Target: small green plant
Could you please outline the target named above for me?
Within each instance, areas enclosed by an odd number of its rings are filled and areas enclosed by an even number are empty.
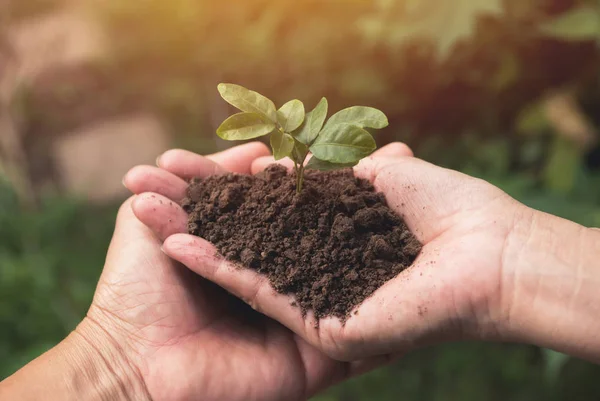
[[[344,109],[333,115],[327,122],[328,102],[324,97],[311,112],[306,113],[303,103],[296,99],[288,102],[278,109],[272,101],[260,94],[238,85],[221,83],[217,87],[224,100],[242,111],[227,118],[217,130],[217,135],[226,140],[247,140],[271,134],[270,142],[275,159],[279,160],[288,157],[293,161],[296,174],[296,187],[298,194],[302,190],[305,169],[330,170],[355,166],[363,158],[371,154],[376,148],[375,140],[365,128],[380,129],[388,126],[388,120],[384,113],[374,108],[361,106],[356,106]],[[313,156],[305,166],[305,161],[310,151]]]

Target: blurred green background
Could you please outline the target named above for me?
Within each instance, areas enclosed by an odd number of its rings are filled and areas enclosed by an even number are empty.
[[[216,92],[217,82],[236,82],[263,93],[278,102],[298,97],[310,108],[324,95],[334,110],[357,103],[381,108],[389,116],[391,126],[376,137],[380,146],[397,139],[408,143],[420,158],[487,179],[527,205],[591,226],[600,226],[600,0],[250,0],[108,0],[100,2],[57,0],[10,0],[0,4],[0,173],[3,177],[0,189],[0,380],[65,337],[85,314],[103,264],[120,197],[92,201],[86,194],[69,191],[49,150],[54,142],[87,125],[134,113],[149,113],[163,123],[170,144],[205,153],[226,147],[213,132],[230,111]],[[393,365],[337,387],[315,399],[321,401],[398,400],[600,400],[600,367],[555,352],[523,345],[451,344],[414,352]],[[38,41],[15,40],[15,30],[30,22],[66,10],[101,28],[107,45],[100,56],[45,68],[45,60],[37,61],[35,73],[22,66],[18,58]],[[113,154],[104,155],[109,168]]]

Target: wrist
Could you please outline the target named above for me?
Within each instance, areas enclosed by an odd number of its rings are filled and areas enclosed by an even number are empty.
[[[524,207],[521,214],[507,239],[502,265],[503,311],[505,331],[507,339],[550,348],[587,359],[600,360],[600,341],[596,335],[600,330],[600,293],[596,290],[600,284],[600,231],[588,228],[560,218]]]
[[[150,400],[142,378],[135,367],[129,362],[126,356],[111,340],[104,330],[87,318],[68,337],[55,347],[26,366],[5,381],[1,383],[0,392],[9,399],[30,400],[71,400],[76,401],[117,400]]]
[[[82,394],[77,400],[139,400],[143,401],[151,399],[147,391],[142,375],[118,342],[114,341],[110,334],[98,324],[86,317],[69,337],[63,342],[65,347],[64,352],[65,359],[73,373],[68,383],[76,394]]]

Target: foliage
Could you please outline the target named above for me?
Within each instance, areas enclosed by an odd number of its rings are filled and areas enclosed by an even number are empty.
[[[276,160],[288,157],[293,161],[296,174],[296,187],[298,194],[302,189],[305,169],[332,170],[338,168],[352,167],[376,149],[375,140],[365,128],[378,129],[385,128],[388,124],[387,117],[380,111],[371,107],[359,106],[350,107],[336,113],[326,122],[328,103],[324,97],[311,112],[306,113],[303,103],[296,99],[289,101],[277,110],[274,102],[260,94],[238,85],[222,83],[218,85],[219,92],[226,101],[242,111],[226,119],[217,130],[217,135],[226,140],[247,140],[269,135],[273,154]],[[313,156],[305,167],[305,161],[310,150]]]
[[[395,47],[416,38],[429,40],[437,51],[440,57],[447,57],[457,43],[471,37],[475,30],[476,22],[481,15],[494,15],[501,14],[503,9],[501,0],[457,0],[450,2],[442,2],[411,0],[397,2],[386,0],[379,0],[377,4],[377,11],[361,20],[361,27],[364,34],[372,41],[383,41],[390,46]],[[398,13],[401,17],[397,18]]]
[[[515,121],[522,108],[532,103],[549,89],[566,86],[576,89],[577,97],[585,95],[598,101],[600,53],[590,40],[568,41],[544,33],[543,27],[580,6],[595,7],[595,3],[571,0],[548,2],[541,0],[464,0],[453,2],[402,0],[309,0],[300,2],[291,0],[233,0],[229,3],[216,3],[211,0],[146,0],[142,3],[111,0],[94,4],[95,11],[108,31],[112,53],[97,78],[93,71],[77,83],[77,93],[67,102],[61,99],[61,79],[48,80],[39,96],[34,96],[29,106],[37,120],[33,128],[44,134],[51,123],[72,131],[76,120],[126,112],[132,109],[152,108],[162,113],[180,135],[197,138],[199,132],[203,132],[202,145],[225,146],[210,136],[228,114],[213,88],[220,81],[238,82],[266,94],[278,103],[295,97],[309,104],[326,95],[332,109],[347,104],[368,104],[383,110],[394,129],[386,130],[377,138],[384,142],[410,134],[419,141],[441,134],[449,141],[466,132],[476,132],[483,137],[520,135]],[[70,73],[61,77],[67,81],[73,79]]]
[[[347,104],[369,104],[382,110],[395,128],[381,134],[382,143],[408,133],[421,140],[441,133],[448,141],[468,131],[477,131],[481,136],[516,135],[516,115],[549,88],[566,85],[587,88],[597,85],[597,74],[591,73],[598,64],[597,49],[551,40],[541,33],[541,25],[550,21],[567,7],[550,6],[540,0],[464,0],[452,2],[403,0],[309,0],[301,2],[289,0],[234,0],[226,5],[207,0],[144,1],[143,10],[135,3],[112,0],[101,4],[101,15],[113,38],[115,73],[128,78],[122,87],[133,86],[162,105],[164,94],[177,92],[185,95],[168,108],[178,129],[188,120],[192,131],[213,132],[228,113],[215,98],[213,88],[219,81],[239,82],[269,96],[279,104],[292,97],[311,104],[326,95],[332,109]],[[198,119],[204,121],[205,126],[198,127]],[[184,94],[179,88],[188,88]]]
[[[15,195],[0,178],[0,362],[0,379],[7,376],[63,339],[82,319],[90,305],[94,289],[101,271],[114,219],[114,207],[93,208],[81,202],[65,199],[45,199],[39,211],[22,210]]]
[[[456,1],[424,0],[235,0],[220,3],[209,0],[146,0],[142,3],[112,0],[96,3],[98,14],[108,31],[113,54],[98,74],[84,70],[81,79],[69,72],[64,80],[52,79],[28,103],[39,131],[45,135],[50,126],[60,125],[80,114],[89,120],[93,108],[119,113],[152,106],[171,121],[178,143],[203,153],[222,145],[210,135],[229,113],[213,89],[221,81],[241,82],[271,96],[279,104],[292,97],[316,104],[324,94],[333,109],[345,104],[371,104],[383,110],[394,127],[378,134],[378,144],[406,138],[421,158],[486,179],[528,205],[590,226],[600,226],[600,175],[586,166],[586,154],[560,135],[546,117],[538,100],[548,91],[568,87],[598,125],[600,61],[597,0],[464,0]],[[37,213],[23,212],[5,187],[0,192],[0,378],[62,339],[86,311],[100,271],[113,222],[114,208],[100,209],[67,199],[49,199]],[[563,355],[529,346],[477,344],[452,344],[413,353],[390,367],[338,387],[316,398],[320,401],[405,400],[580,400],[599,399],[598,367]],[[297,137],[310,144],[323,127],[328,106],[323,102],[306,114]],[[13,16],[36,15],[36,6],[61,2],[57,0],[12,0]],[[292,102],[277,115],[277,123],[291,131],[301,115],[298,102]],[[290,152],[282,135],[273,142],[280,155]],[[64,102],[64,85],[77,88],[76,94]]]
[[[322,395],[315,397],[313,401],[372,401],[420,400],[441,401],[502,401],[507,400],[524,401],[535,400],[558,401],[566,400],[583,401],[597,399],[600,394],[600,387],[595,379],[600,371],[600,367],[574,359],[567,361],[557,375],[550,380],[546,373],[546,360],[543,350],[529,346],[469,343],[471,344],[448,344],[414,352],[406,356],[388,368],[384,368],[339,386]]]
[[[115,114],[128,107],[137,108],[141,102],[130,97],[131,92],[144,102],[142,106],[157,108],[171,122],[178,137],[195,138],[203,132],[202,146],[223,147],[223,143],[209,135],[229,115],[213,88],[220,81],[238,82],[261,92],[280,104],[293,97],[311,104],[326,96],[332,109],[348,104],[368,104],[383,110],[393,127],[376,138],[383,143],[411,135],[413,147],[438,134],[450,142],[466,132],[477,132],[481,137],[521,135],[516,121],[522,109],[531,104],[550,88],[567,86],[600,102],[594,89],[599,86],[597,70],[600,65],[597,49],[579,42],[558,40],[543,33],[542,27],[580,4],[563,0],[550,4],[541,0],[486,0],[451,2],[402,0],[318,1],[234,0],[226,5],[207,0],[145,1],[142,9],[138,3],[110,0],[97,4],[98,13],[110,34],[113,54],[106,70],[113,83],[100,82],[79,93],[81,101],[72,98],[71,105],[106,104],[110,101],[98,95],[97,87],[109,87],[118,106]],[[66,123],[79,113],[71,107],[63,107],[70,112],[62,116],[53,113],[46,118]],[[54,110],[55,101],[49,99],[33,108]],[[420,18],[408,18],[409,13],[416,13]],[[35,125],[45,128],[44,120]]]
[[[84,314],[90,302],[104,259],[110,233],[114,225],[114,208],[99,209],[66,199],[46,200],[39,212],[30,213],[21,209],[9,190],[4,186],[0,192],[0,312],[0,377],[6,376],[62,339]],[[534,399],[586,401],[600,397],[599,368],[595,365],[530,346],[481,344],[448,344],[411,353],[393,365],[334,388],[316,397],[314,401],[326,401],[415,400],[530,400]],[[452,146],[429,144],[430,150],[423,148],[422,156],[446,166],[455,168],[490,181],[531,206],[592,226],[600,226],[600,174],[592,174],[579,164],[570,189],[552,189],[546,185],[545,178],[537,178],[534,171],[523,170],[516,174],[510,171],[506,140],[486,141],[466,137]]]
[[[598,5],[594,6],[587,4],[572,9],[552,20],[541,25],[540,29],[543,34],[562,40],[573,41],[578,41],[593,40],[600,41],[600,9]]]

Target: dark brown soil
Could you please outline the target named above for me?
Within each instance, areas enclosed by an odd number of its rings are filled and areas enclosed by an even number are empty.
[[[295,295],[295,301],[304,313],[311,309],[317,318],[336,316],[345,321],[354,307],[361,303],[382,285],[411,265],[420,251],[421,245],[407,228],[402,219],[389,209],[382,194],[377,194],[369,182],[354,177],[351,169],[332,172],[307,171],[305,179],[305,187],[300,195],[296,195],[294,178],[281,166],[274,165],[256,176],[230,174],[193,181],[188,190],[188,198],[184,200],[184,208],[189,214],[189,233],[202,237],[214,244],[220,253],[228,259],[265,275],[269,278],[274,289],[281,293]]]

